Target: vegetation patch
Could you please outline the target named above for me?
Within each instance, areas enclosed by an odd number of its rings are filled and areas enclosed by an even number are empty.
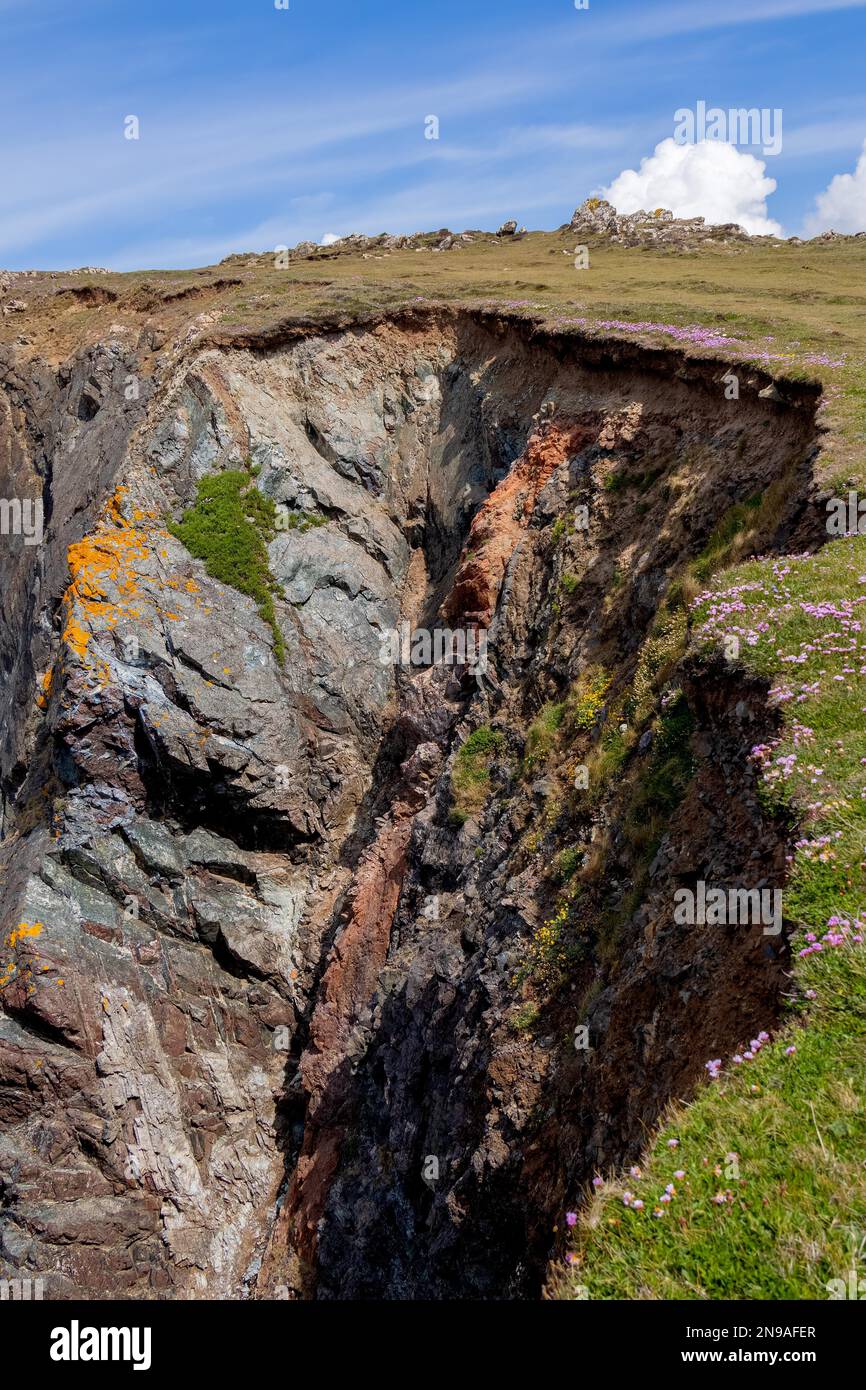
[[[861,626],[866,605],[866,537],[852,536],[830,543],[815,555],[751,561],[723,575],[693,606],[695,642],[709,646],[739,644],[740,661],[770,681],[770,700],[781,710],[781,737],[750,752],[771,794],[798,807],[802,827],[784,894],[785,920],[794,923],[794,973],[788,998],[789,1020],[775,1038],[731,1039],[723,1057],[705,1060],[709,1080],[692,1104],[672,1110],[633,1177],[599,1174],[597,1191],[576,1221],[573,1246],[551,1280],[555,1297],[663,1298],[819,1299],[844,1296],[839,1287],[866,1274],[866,1167],[866,960],[863,871],[866,866],[866,643]],[[668,731],[657,743],[659,756],[672,755],[681,737],[677,704],[670,706]],[[656,800],[665,798],[660,778],[650,790]]]
[[[461,824],[484,805],[489,789],[489,771],[491,763],[504,745],[504,735],[494,731],[488,725],[482,725],[471,733],[458,752],[452,775],[452,792],[454,804],[451,815],[452,822]]]
[[[534,1001],[525,1001],[510,1018],[509,1023],[513,1032],[520,1033],[531,1031],[539,1019],[540,1011],[538,1004]]]
[[[579,867],[583,857],[583,852],[579,846],[569,846],[561,851],[557,859],[556,870],[558,876],[561,881],[566,882],[571,879]]]
[[[287,515],[286,530],[296,530],[303,535],[308,531],[328,524],[328,518],[322,514],[291,510]]]
[[[557,741],[557,734],[562,724],[566,707],[564,702],[547,702],[532,723],[527,733],[524,768],[527,773],[532,771],[539,763],[543,763],[552,751]]]
[[[681,608],[670,612],[662,612],[658,617],[649,636],[642,647],[632,687],[631,696],[625,706],[625,715],[641,727],[657,704],[659,692],[686,650],[688,639],[687,615]]]
[[[195,501],[178,523],[169,523],[169,529],[194,557],[202,560],[209,575],[255,600],[260,616],[269,626],[273,635],[274,653],[279,665],[283,666],[285,659],[285,643],[276,618],[274,599],[278,586],[270,570],[267,546],[276,534],[274,502],[257,490],[251,473],[240,470],[229,471],[208,475],[200,480]]]

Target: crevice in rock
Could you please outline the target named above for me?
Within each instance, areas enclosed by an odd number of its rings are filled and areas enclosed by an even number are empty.
[[[691,715],[694,767],[648,863],[620,831],[653,746],[635,751],[591,810],[552,806],[564,769],[532,766],[531,724],[598,668],[610,675],[609,704],[629,690],[647,634],[728,513],[776,487],[780,494],[745,550],[809,549],[824,538],[811,495],[817,389],[780,381],[781,403],[759,399],[769,375],[744,369],[742,400],[724,401],[724,363],[562,334],[500,313],[412,310],[354,325],[200,339],[153,394],[142,434],[128,447],[105,398],[82,447],[116,457],[84,487],[58,449],[50,484],[58,531],[46,548],[40,598],[24,600],[23,572],[12,575],[24,656],[5,633],[0,662],[16,683],[4,763],[11,822],[9,911],[20,921],[47,920],[77,984],[70,992],[116,1072],[131,1071],[166,1131],[139,1143],[146,1174],[130,1184],[122,1220],[151,1243],[141,1269],[118,1274],[135,1296],[199,1297],[213,1276],[218,1294],[323,1298],[537,1297],[561,1202],[595,1167],[628,1160],[670,1096],[686,1094],[727,1030],[770,1023],[784,978],[785,947],[683,940],[665,918],[671,889],[714,869],[743,879],[781,878],[790,827],[763,814],[740,767],[747,745],[773,728],[765,692],[732,666],[671,666]],[[253,450],[267,496],[318,514],[327,524],[279,535],[270,560],[303,600],[276,604],[289,654],[282,672],[229,589],[211,585],[168,538],[164,565],[136,577],[140,633],[150,645],[137,666],[118,659],[119,641],[89,613],[87,668],[47,636],[66,584],[65,547],[91,525],[122,458],[129,502],[162,517],[207,469],[235,466]],[[543,1006],[539,1030],[516,1032],[514,977],[527,945],[557,898],[548,860],[566,842],[597,865],[586,877],[587,949]],[[131,861],[179,924],[172,934],[149,908],[110,939],[85,931],[94,893],[118,887],[83,854],[135,821],[178,853],[180,870],[164,873],[132,844]],[[490,666],[391,666],[380,660],[381,636],[405,622],[412,628],[484,628]],[[59,1095],[118,1117],[116,1144],[133,1143],[136,1114],[98,1072],[60,1082]],[[482,727],[493,737],[482,797],[459,810],[454,791],[465,737]],[[27,761],[36,730],[65,792],[24,820]],[[70,368],[45,439],[59,440],[93,376],[89,358]],[[169,894],[209,869],[226,917],[211,903],[191,941],[192,907]],[[198,829],[232,843],[231,861],[183,858],[184,838]],[[585,1018],[609,1048],[596,1062],[575,1056],[569,1032]],[[56,665],[48,713],[23,717],[37,671]],[[77,1250],[74,1230],[67,1245],[84,1290],[109,1277]],[[41,855],[75,875],[66,900],[37,870]],[[264,850],[280,868],[268,898],[249,859]],[[100,1171],[104,1154],[78,1147]]]

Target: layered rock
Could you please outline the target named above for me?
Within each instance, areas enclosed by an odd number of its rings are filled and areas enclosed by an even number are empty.
[[[799,534],[814,442],[814,395],[791,386],[782,404],[758,397],[768,378],[746,375],[736,416],[724,400],[721,365],[545,334],[493,315],[413,314],[360,328],[210,346],[192,333],[176,340],[149,375],[122,334],[79,353],[56,372],[8,352],[2,364],[0,451],[5,495],[41,495],[47,528],[41,547],[3,537],[3,929],[0,939],[0,1273],[32,1271],[59,1297],[495,1296],[536,1291],[556,1202],[600,1153],[615,1161],[674,1090],[694,1081],[695,1057],[665,1067],[673,984],[705,999],[724,960],[667,936],[665,890],[716,842],[724,871],[737,872],[738,845],[759,846],[762,872],[779,872],[782,833],[749,804],[750,823],[721,841],[711,818],[693,835],[695,807],[739,795],[728,703],[692,696],[705,739],[701,776],[656,865],[643,910],[630,925],[620,976],[598,970],[598,1028],[619,1031],[622,1067],[578,1078],[553,1037],[516,1038],[508,1023],[515,959],[546,908],[549,883],[518,843],[540,810],[515,772],[524,729],[543,698],[564,688],[601,655],[625,679],[678,564],[699,550],[726,508],[784,474],[791,482],[768,545]],[[254,601],[214,579],[169,530],[208,473],[250,466],[256,486],[282,508],[320,523],[277,532],[268,549],[285,664]],[[490,628],[490,669],[400,667],[382,656],[399,623]],[[458,828],[449,818],[451,775],[464,736],[485,720],[501,731],[509,754],[492,767],[490,806]],[[581,504],[593,522],[575,549],[568,615],[557,616],[552,590],[562,563],[550,535]],[[742,1017],[761,1021],[774,1006],[780,955],[742,991]],[[650,501],[604,485],[613,473],[633,471],[666,479]],[[712,1048],[726,1018],[725,992],[704,1013],[702,1041]],[[627,1074],[641,1057],[657,1068],[651,1086]],[[749,693],[749,730],[762,724],[760,692]],[[734,961],[723,978],[739,989],[746,968]],[[557,1114],[556,1133],[537,1122],[543,1106]]]

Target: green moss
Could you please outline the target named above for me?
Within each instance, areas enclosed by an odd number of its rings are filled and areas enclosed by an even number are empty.
[[[272,630],[275,657],[281,667],[285,662],[285,644],[276,619],[273,597],[278,588],[270,570],[267,544],[276,535],[274,502],[257,490],[249,471],[229,470],[201,478],[195,501],[177,523],[169,523],[169,531],[197,558],[203,561],[209,575],[255,600],[260,615]]]
[[[465,741],[461,748],[459,756],[461,760],[470,761],[476,759],[480,756],[493,755],[501,749],[504,741],[502,733],[494,732],[488,725],[482,725],[472,732]]]
[[[293,510],[288,513],[288,530],[298,530],[302,535],[311,529],[323,526],[328,523],[328,518],[321,514]]]

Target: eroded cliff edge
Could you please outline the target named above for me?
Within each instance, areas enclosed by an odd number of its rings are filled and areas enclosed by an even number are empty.
[[[671,923],[671,887],[699,879],[781,885],[788,829],[760,806],[746,753],[775,727],[765,692],[730,663],[688,661],[653,697],[683,702],[688,765],[659,842],[640,846],[621,827],[654,755],[652,732],[590,798],[574,790],[570,766],[532,775],[525,735],[540,709],[602,670],[608,707],[626,692],[678,579],[735,508],[775,489],[754,546],[784,552],[819,543],[810,496],[817,391],[788,382],[766,399],[767,377],[744,372],[737,408],[725,398],[722,363],[548,333],[499,315],[418,311],[355,327],[182,345],[148,376],[123,338],[91,346],[58,369],[4,358],[0,452],[4,496],[43,496],[45,543],[3,538],[3,955],[0,961],[0,1269],[42,1273],[55,1297],[534,1296],[563,1200],[594,1168],[634,1156],[665,1101],[693,1086],[707,1056],[774,1017],[784,977],[786,939],[739,931],[697,936]],[[314,524],[279,533],[269,547],[285,664],[254,601],[215,581],[167,529],[213,470],[250,467],[260,491]],[[557,903],[550,857],[566,844],[581,850],[583,944],[553,988],[535,988],[541,1027],[515,1029],[526,948]],[[394,667],[381,661],[382,637],[405,621],[412,629],[481,624],[489,630],[488,669]],[[462,820],[453,814],[452,775],[467,734],[490,729],[489,796]],[[577,734],[574,758],[591,758],[593,726]],[[585,1023],[594,1046],[578,1054],[571,1033]]]

